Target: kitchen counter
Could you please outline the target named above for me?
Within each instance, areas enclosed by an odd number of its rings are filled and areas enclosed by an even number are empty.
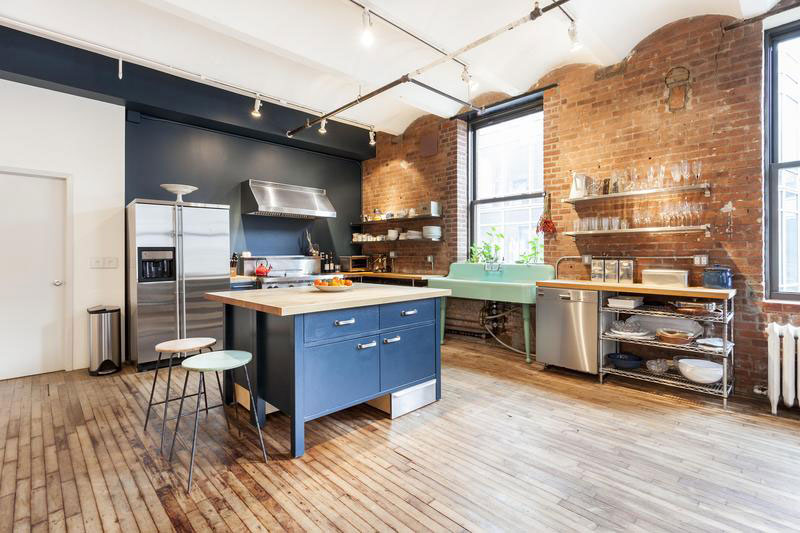
[[[442,275],[430,274],[395,273],[393,272],[346,272],[341,274],[346,278],[361,277],[381,279],[395,279],[402,280],[425,281],[430,280],[428,279],[443,277]]]
[[[736,289],[712,289],[701,287],[669,287],[653,285],[647,285],[640,283],[611,283],[583,280],[546,280],[537,282],[537,287],[547,287],[569,289],[605,291],[641,294],[674,296],[692,298],[704,298],[724,300],[733,298],[737,293]]]
[[[247,368],[254,379],[255,412],[251,415],[264,422],[267,402],[291,418],[291,453],[296,458],[304,453],[304,424],[309,421],[375,398],[434,381],[436,401],[441,398],[441,374],[439,332],[442,297],[450,295],[451,290],[356,283],[351,291],[326,293],[311,287],[215,292],[206,294],[207,299],[224,304],[225,329],[224,348],[249,351],[255,356]],[[245,385],[242,368],[225,374],[225,403],[232,403],[234,384]]]
[[[267,291],[260,290],[242,291],[230,291],[207,293],[206,298],[213,301],[247,308],[277,316],[287,316],[333,310],[449,296],[451,291],[447,289],[435,289],[423,287],[408,287],[359,283],[354,283],[352,290],[341,292],[322,292],[313,287],[278,288]]]

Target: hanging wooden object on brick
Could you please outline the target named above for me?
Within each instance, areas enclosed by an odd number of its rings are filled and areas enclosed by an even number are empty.
[[[556,233],[556,228],[554,222],[552,221],[551,206],[551,198],[550,193],[546,193],[544,199],[544,209],[537,225],[537,233],[549,233],[551,234]]]

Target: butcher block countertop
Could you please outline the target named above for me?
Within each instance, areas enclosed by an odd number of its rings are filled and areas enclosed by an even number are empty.
[[[352,290],[340,292],[322,292],[312,287],[298,287],[261,290],[229,291],[206,293],[205,297],[210,300],[236,306],[252,309],[274,315],[285,316],[341,309],[449,296],[452,292],[448,289],[355,283]]]
[[[344,277],[359,277],[376,278],[393,279],[406,280],[423,281],[435,278],[442,277],[442,275],[430,274],[413,274],[405,273],[383,272],[348,272],[340,274]]]
[[[689,298],[705,298],[725,300],[732,298],[736,295],[736,289],[712,289],[701,287],[668,287],[635,283],[611,283],[581,280],[546,280],[537,282],[537,287],[546,287],[568,289],[608,291],[623,293],[629,293],[674,296]]]

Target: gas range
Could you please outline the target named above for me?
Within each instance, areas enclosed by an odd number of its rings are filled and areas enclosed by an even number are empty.
[[[260,289],[268,289],[307,286],[311,286],[316,279],[331,279],[337,276],[341,276],[341,274],[317,274],[295,275],[275,275],[270,271],[270,275],[265,277],[258,277],[256,283],[256,287]]]

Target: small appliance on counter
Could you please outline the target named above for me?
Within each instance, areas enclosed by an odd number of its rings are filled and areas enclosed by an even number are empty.
[[[703,270],[703,287],[717,289],[733,289],[733,276],[731,268],[723,265],[716,264]]]
[[[591,258],[591,281],[611,283],[633,283],[635,260],[631,258],[627,259],[595,258]]]
[[[644,269],[642,272],[642,283],[651,285],[677,287],[688,287],[688,270],[656,269]]]
[[[366,272],[369,268],[369,257],[365,255],[355,255],[351,256],[340,256],[341,266],[341,270],[344,272]]]
[[[388,272],[387,265],[387,256],[383,254],[376,254],[371,257],[371,272]]]

